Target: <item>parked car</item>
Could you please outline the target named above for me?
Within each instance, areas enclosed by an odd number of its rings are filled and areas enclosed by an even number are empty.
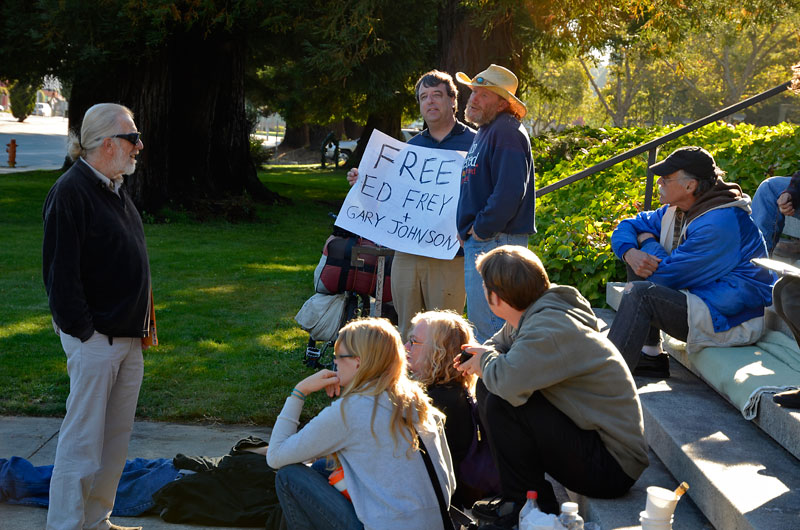
[[[33,115],[38,116],[48,116],[48,117],[52,115],[52,109],[48,103],[37,102],[33,111]]]
[[[411,128],[405,128],[401,130],[403,137],[404,142],[408,142],[411,138],[415,136],[421,132],[419,129]]]
[[[339,157],[341,161],[346,160],[356,151],[358,140],[343,140],[339,142]],[[335,145],[332,143],[326,146],[326,158],[330,160],[334,160]]]

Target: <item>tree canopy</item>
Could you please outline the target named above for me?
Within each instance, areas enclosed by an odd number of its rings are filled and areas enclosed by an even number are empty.
[[[583,100],[576,72],[592,75],[591,57],[601,53],[611,59],[606,69],[608,83],[595,91],[615,125],[663,119],[666,114],[696,114],[699,109],[737,100],[774,79],[785,79],[784,69],[796,59],[797,8],[791,0],[596,0],[272,0],[148,0],[106,0],[90,3],[77,0],[5,0],[0,25],[0,79],[32,81],[47,74],[58,75],[70,94],[70,127],[78,128],[84,111],[95,102],[116,101],[131,107],[144,137],[143,163],[127,185],[141,208],[156,209],[169,201],[190,203],[246,193],[259,200],[276,200],[259,181],[248,151],[249,123],[245,111],[246,98],[261,108],[277,111],[288,121],[287,141],[291,130],[311,123],[323,135],[332,123],[350,120],[365,124],[362,140],[376,127],[398,136],[402,115],[417,111],[412,84],[421,73],[432,68],[473,75],[495,62],[513,69],[521,80],[520,96],[527,97],[544,119],[558,106]],[[469,92],[462,89],[459,102],[462,111]]]

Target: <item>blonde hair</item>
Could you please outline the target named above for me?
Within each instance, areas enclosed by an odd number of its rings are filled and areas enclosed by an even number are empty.
[[[434,415],[435,409],[419,383],[410,380],[407,374],[406,357],[401,337],[395,328],[386,319],[364,318],[352,321],[341,329],[333,349],[338,352],[342,346],[351,354],[360,359],[360,364],[352,380],[341,392],[342,399],[347,399],[350,395],[358,394],[375,397],[371,418],[371,431],[375,437],[374,422],[378,405],[377,396],[386,391],[393,407],[390,423],[390,432],[396,447],[401,437],[409,443],[413,452],[418,449],[416,427],[426,426],[428,431],[434,429]],[[344,408],[342,411],[344,421]]]
[[[69,133],[68,146],[68,156],[74,161],[79,157],[85,157],[87,153],[100,146],[104,138],[127,131],[119,131],[119,118],[125,114],[133,119],[133,112],[128,108],[122,105],[111,103],[99,103],[89,108],[84,115],[82,123],[80,137],[72,128]]]
[[[412,326],[416,326],[421,320],[427,323],[427,335],[424,347],[429,348],[430,352],[423,367],[421,373],[415,374],[415,379],[427,386],[457,382],[473,393],[477,377],[473,375],[468,376],[454,368],[453,361],[461,352],[461,346],[475,341],[470,324],[460,315],[453,311],[430,311],[416,314],[411,321]]]
[[[796,94],[800,94],[800,61],[791,67],[793,75],[791,82],[790,89],[792,91]]]

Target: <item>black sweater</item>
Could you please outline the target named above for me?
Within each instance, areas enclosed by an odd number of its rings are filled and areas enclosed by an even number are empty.
[[[83,161],[79,160],[55,182],[44,202],[43,277],[54,321],[61,330],[86,342],[95,330],[111,337],[143,337],[146,333],[145,327],[150,293],[150,271],[141,217],[126,192],[121,188],[119,197],[105,185]]]

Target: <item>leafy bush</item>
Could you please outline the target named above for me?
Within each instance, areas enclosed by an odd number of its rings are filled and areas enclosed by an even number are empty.
[[[249,149],[251,158],[257,169],[259,169],[271,159],[274,154],[274,148],[269,148],[264,145],[261,139],[251,135],[249,139]]]
[[[22,122],[33,112],[36,101],[37,86],[20,81],[17,81],[11,87],[9,93],[10,102],[12,114],[19,122]]]
[[[611,252],[610,237],[619,220],[633,216],[644,209],[647,157],[646,153],[537,199],[536,212],[538,233],[531,237],[530,246],[542,259],[553,282],[576,286],[595,307],[605,305],[605,284],[609,281],[624,281],[626,267]],[[709,125],[661,146],[657,159],[662,159],[676,148],[689,145],[702,145],[713,154],[719,166],[727,172],[726,180],[739,183],[745,192],[752,196],[763,178],[775,175],[788,175],[800,168],[800,127],[787,124],[769,127],[757,127],[743,123],[735,127],[721,122]],[[603,129],[575,128],[559,133],[550,133],[533,138],[531,142],[537,170],[537,189],[550,184],[675,130],[680,126]],[[658,194],[655,185],[652,209],[658,207]]]

